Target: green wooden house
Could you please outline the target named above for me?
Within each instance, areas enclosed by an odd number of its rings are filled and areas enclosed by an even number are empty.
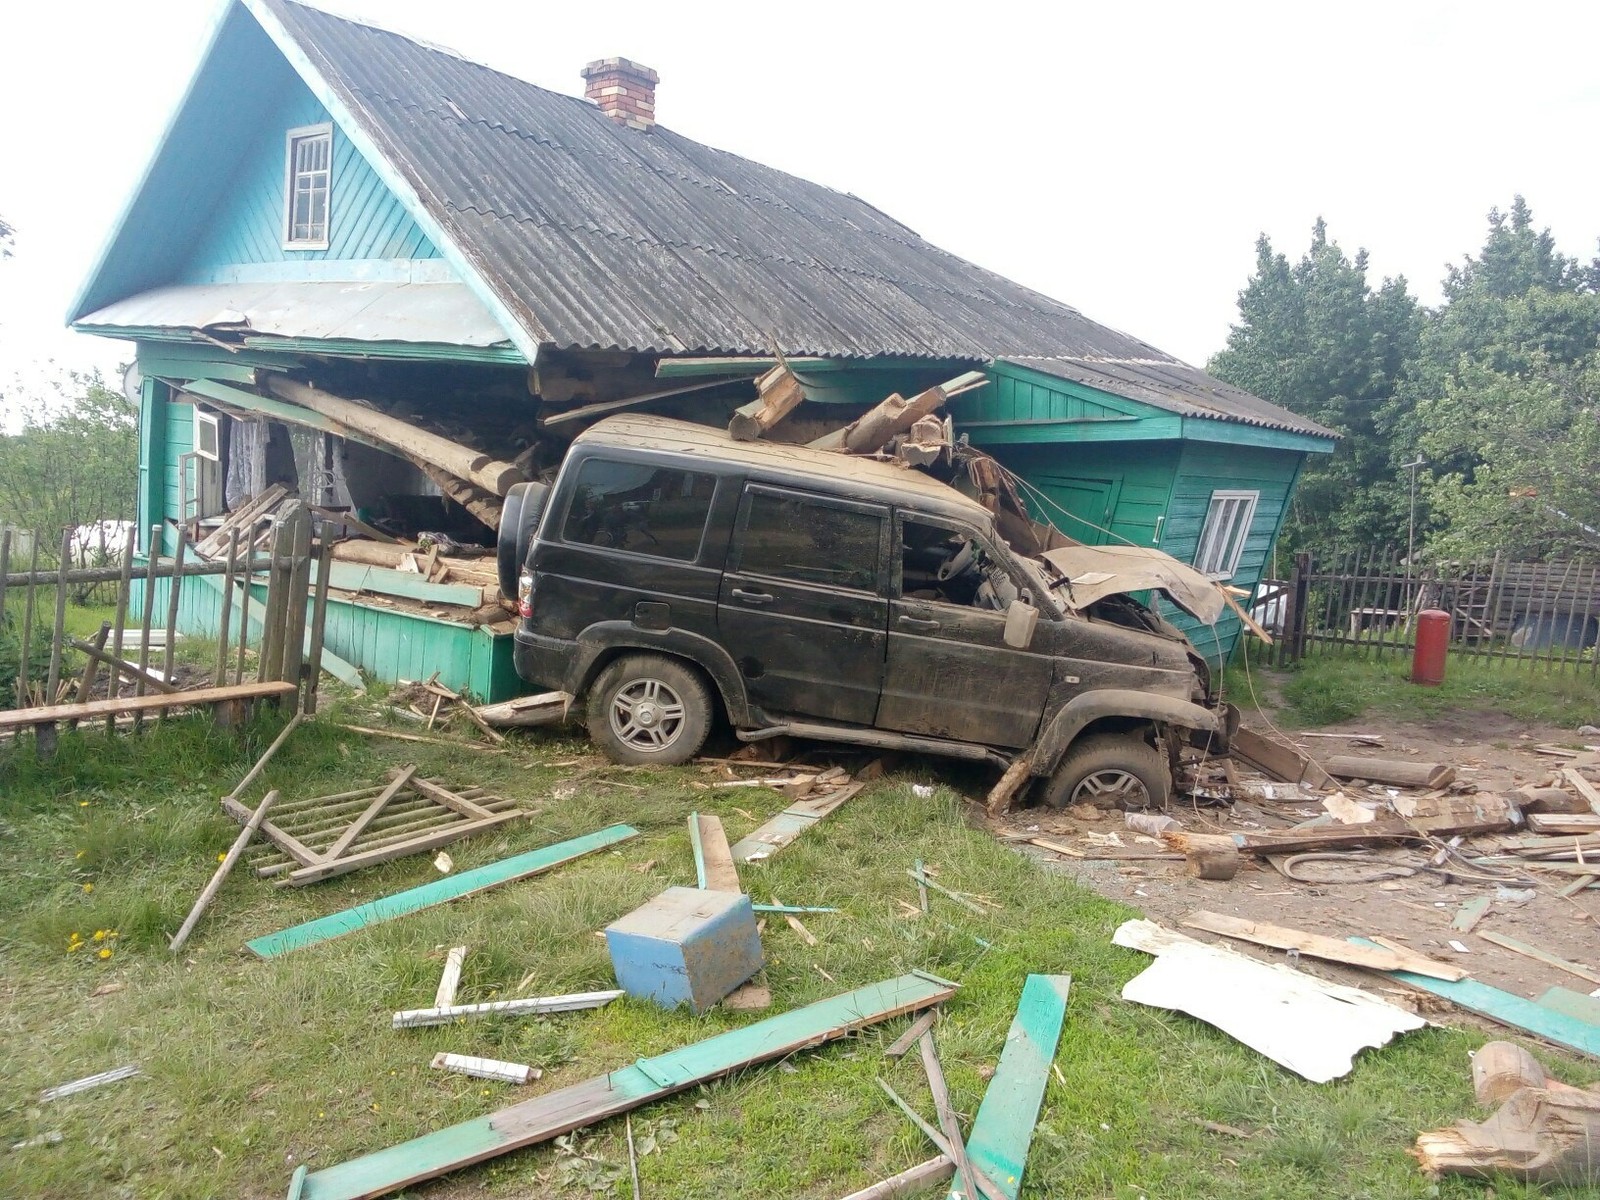
[[[343,427],[293,399],[290,384],[356,400],[536,475],[558,464],[567,442],[601,412],[625,406],[719,424],[753,393],[751,380],[776,348],[806,385],[802,418],[837,424],[894,390],[906,394],[979,366],[991,368],[994,385],[954,408],[957,429],[1002,459],[1083,528],[1057,517],[1071,535],[1093,542],[1101,529],[1210,563],[1245,587],[1260,573],[1303,456],[1331,448],[1331,433],[1216,382],[1152,346],[937,248],[868,203],[685,138],[655,121],[655,73],[621,58],[587,65],[585,98],[543,89],[442,50],[289,0],[227,0],[188,91],[68,318],[76,329],[131,341],[141,377],[140,528],[212,525],[267,484],[281,482],[324,510],[385,518],[403,537],[448,525],[450,535],[490,544],[496,500]],[[516,692],[505,614],[462,602],[471,589],[370,567],[334,578],[328,650],[382,679],[438,677],[490,700]],[[198,589],[183,602],[186,629],[214,630],[221,600]],[[1205,631],[1213,658],[1227,653],[1234,629]]]

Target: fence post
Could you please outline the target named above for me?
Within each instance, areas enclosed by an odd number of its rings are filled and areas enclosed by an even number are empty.
[[[1287,665],[1300,659],[1304,652],[1306,611],[1309,597],[1309,577],[1311,570],[1311,556],[1307,551],[1296,554],[1286,601],[1284,625],[1284,636],[1280,643],[1280,665]]]

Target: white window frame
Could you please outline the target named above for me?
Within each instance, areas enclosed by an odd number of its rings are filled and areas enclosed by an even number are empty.
[[[198,406],[193,409],[194,424],[192,446],[193,452],[200,457],[213,462],[220,462],[220,420],[217,414],[204,411]],[[202,430],[209,430],[210,449],[207,449]]]
[[[1235,573],[1250,533],[1260,496],[1258,490],[1215,490],[1211,494],[1193,562],[1194,567],[1215,580],[1229,580]]]
[[[284,250],[325,250],[329,248],[328,236],[331,225],[332,191],[331,184],[333,150],[331,122],[317,125],[299,127],[288,130],[286,134],[283,245]],[[300,173],[296,171],[295,157],[298,144],[321,138],[327,141],[327,167],[322,173],[325,177],[323,185],[325,194],[322,235],[320,239],[294,237],[294,212],[297,184]]]

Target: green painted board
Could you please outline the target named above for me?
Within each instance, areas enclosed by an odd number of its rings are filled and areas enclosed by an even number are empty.
[[[307,1175],[300,1186],[299,1200],[363,1200],[549,1139],[742,1068],[795,1053],[863,1027],[936,1004],[954,994],[955,985],[919,972],[870,985],[738,1028],[512,1106]]]
[[[1023,1170],[1064,1021],[1071,975],[1028,975],[997,1069],[978,1110],[966,1147],[969,1160],[1011,1200],[1019,1196]]]
[[[1600,1057],[1600,1027],[1524,998],[1469,979],[1451,982],[1434,979],[1403,971],[1379,972],[1420,989],[1443,997],[1468,1010],[1560,1045],[1596,1057]],[[1375,942],[1352,936],[1349,941],[1355,944],[1377,947]]]
[[[1536,1004],[1592,1025],[1600,1026],[1600,999],[1585,993],[1557,986],[1550,988],[1537,999]]]
[[[536,874],[637,836],[637,829],[618,824],[584,836],[528,852],[423,885],[249,941],[246,947],[265,960],[311,945]]]

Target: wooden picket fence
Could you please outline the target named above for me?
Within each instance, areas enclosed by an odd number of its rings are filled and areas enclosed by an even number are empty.
[[[1404,551],[1388,548],[1320,555],[1297,555],[1291,579],[1264,588],[1255,603],[1281,605],[1281,632],[1275,652],[1280,666],[1329,649],[1378,658],[1413,653],[1417,613],[1434,608],[1450,614],[1449,650],[1458,656],[1566,674],[1586,672],[1595,677],[1600,660],[1600,562],[1580,560],[1541,562],[1514,561],[1499,554],[1488,560],[1406,563]]]
[[[142,728],[145,710],[130,714],[111,711],[129,700],[155,695],[195,696],[201,705],[200,691],[258,684],[291,683],[276,694],[293,693],[295,708],[315,712],[328,588],[329,543],[313,539],[313,516],[303,503],[285,504],[265,531],[235,527],[211,534],[192,546],[187,526],[174,526],[175,543],[170,555],[148,550],[141,564],[130,546],[105,565],[77,566],[71,528],[58,541],[40,533],[19,539],[12,530],[0,531],[0,635],[17,648],[15,674],[0,701],[0,726],[24,725],[22,713],[52,711],[52,719],[36,723],[39,732],[65,718],[54,710],[77,705],[103,712],[107,732],[126,724]],[[187,691],[173,683],[184,586],[203,576],[219,577],[220,589],[208,584],[218,603],[217,650],[206,679],[193,677]],[[90,638],[75,637],[68,629],[69,604],[96,587],[110,587],[114,615]],[[28,543],[27,568],[13,561],[13,544]],[[164,526],[150,528],[148,547],[162,547]],[[45,545],[60,547],[50,560],[40,561]],[[265,582],[265,598],[258,602],[255,591]],[[313,561],[320,563],[313,588]]]

